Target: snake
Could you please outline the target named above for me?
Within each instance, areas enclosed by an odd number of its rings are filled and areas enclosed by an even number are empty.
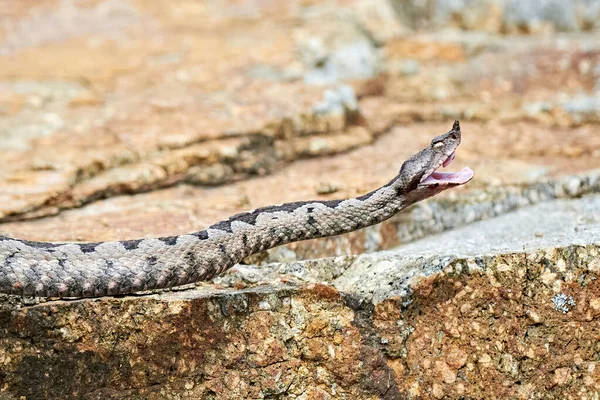
[[[250,255],[288,243],[343,234],[382,222],[409,206],[446,190],[469,182],[475,174],[468,166],[457,172],[441,172],[436,170],[451,163],[461,139],[460,122],[455,121],[450,131],[434,138],[428,146],[405,161],[396,176],[385,185],[359,197],[337,200],[292,202],[264,207],[234,215],[203,230],[181,235],[131,240],[96,242],[70,242],[60,243],[33,241],[0,236],[0,293],[19,296],[77,298],[112,296],[173,287],[209,280],[241,262]]]

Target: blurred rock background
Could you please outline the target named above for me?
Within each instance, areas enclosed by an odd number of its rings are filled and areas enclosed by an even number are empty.
[[[389,181],[405,159],[460,119],[464,138],[451,170],[469,165],[477,174],[470,184],[419,204],[381,225],[338,237],[289,245],[255,256],[214,281],[181,291],[88,301],[2,297],[0,316],[0,397],[11,399],[76,398],[173,398],[206,399],[597,398],[600,390],[598,299],[600,176],[600,0],[328,0],[216,0],[210,1],[82,0],[0,1],[0,234],[32,240],[68,241],[126,239],[192,232],[245,209],[304,199],[330,199],[357,196]]]

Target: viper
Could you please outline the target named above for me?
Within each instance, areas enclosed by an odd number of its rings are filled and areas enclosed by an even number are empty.
[[[260,208],[232,216],[201,231],[181,235],[146,239],[85,243],[66,243],[36,242],[0,236],[0,292],[24,296],[57,297],[94,297],[123,294],[182,285],[212,279],[252,254],[291,242],[342,234],[382,222],[409,206],[446,190],[469,182],[475,173],[467,167],[456,173],[437,171],[452,162],[461,139],[460,122],[455,121],[450,131],[434,138],[429,146],[415,154],[403,163],[397,175],[385,185],[359,197],[339,200],[294,202]]]

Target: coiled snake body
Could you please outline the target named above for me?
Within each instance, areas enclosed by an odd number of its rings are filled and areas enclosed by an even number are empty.
[[[90,243],[60,243],[34,242],[0,236],[0,292],[19,295],[53,297],[93,297],[131,293],[146,290],[171,287],[210,279],[226,270],[250,255],[280,245],[296,241],[341,234],[375,224],[389,218],[411,204],[432,196],[446,189],[468,182],[474,174],[468,167],[457,173],[442,173],[435,170],[450,163],[461,138],[459,125],[457,120],[449,132],[433,139],[432,144],[404,162],[398,174],[386,185],[360,197],[343,200],[295,202],[265,207],[233,216],[198,232],[176,236],[148,239]]]

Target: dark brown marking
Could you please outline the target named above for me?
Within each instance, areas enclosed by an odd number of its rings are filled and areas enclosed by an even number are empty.
[[[64,245],[63,243],[38,242],[34,241],[29,241],[21,239],[17,239],[4,236],[0,236],[0,241],[15,241],[26,245],[30,247],[42,249],[48,249],[48,250]]]
[[[191,235],[196,237],[200,239],[201,240],[206,240],[209,238],[208,234],[206,230],[201,230],[203,231],[196,232],[191,234]]]
[[[126,250],[133,250],[138,248],[142,240],[140,239],[136,239],[138,240],[129,240],[121,241],[120,243],[124,246]]]
[[[80,243],[78,244],[77,244],[82,252],[85,253],[90,253],[94,252],[99,243]]]
[[[323,204],[329,208],[335,209],[340,203],[344,201],[345,200],[329,200],[327,201],[317,201],[317,203],[319,203]],[[306,202],[309,203],[315,203],[313,202]]]
[[[257,219],[260,214],[268,213],[283,212],[290,213],[307,204],[318,203],[332,209],[338,206],[343,200],[331,200],[327,201],[306,201],[287,203],[282,205],[262,207],[251,212],[246,212],[235,215],[226,220],[218,222],[210,227],[212,229],[217,229],[232,233],[231,223],[234,221],[240,221],[251,225],[255,225]],[[314,211],[314,207],[310,207],[310,212]]]
[[[214,229],[224,231],[230,233],[232,233],[231,220],[224,220],[210,226],[209,229]]]
[[[157,238],[161,241],[170,246],[172,246],[176,244],[178,236],[170,236],[166,237],[163,237]]]
[[[251,212],[246,212],[237,214],[233,216],[226,220],[218,222],[210,227],[212,229],[218,229],[227,232],[232,233],[232,227],[231,225],[233,221],[237,221],[246,223],[252,225],[256,225],[256,220],[260,214],[274,212],[278,211],[283,212],[289,212],[294,210],[298,207],[291,206],[297,203],[290,203],[285,207],[281,206],[270,206],[257,209]],[[291,207],[287,207],[288,205]]]
[[[376,191],[372,191],[364,195],[357,197],[357,200],[364,201],[371,197],[375,194]]]

